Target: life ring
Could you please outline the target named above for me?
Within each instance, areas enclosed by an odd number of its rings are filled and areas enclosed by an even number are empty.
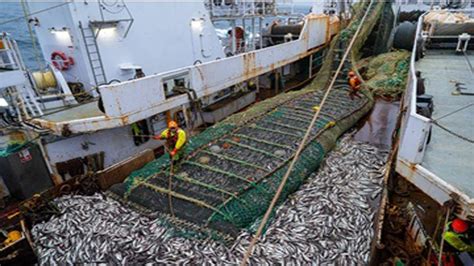
[[[64,52],[60,51],[54,51],[51,55],[51,59],[53,66],[57,69],[63,71],[63,70],[67,70],[71,67],[70,66],[74,65],[74,60],[72,57],[68,57]]]

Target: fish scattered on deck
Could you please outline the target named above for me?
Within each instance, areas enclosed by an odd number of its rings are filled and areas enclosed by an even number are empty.
[[[374,217],[377,210],[377,203],[382,191],[386,160],[388,152],[367,144],[356,142],[346,135],[328,156],[318,172],[312,175],[303,186],[279,207],[265,234],[255,247],[250,264],[275,264],[273,263],[352,265],[367,264],[369,260],[371,241],[374,235]],[[209,240],[199,240],[173,236],[160,220],[144,216],[101,194],[91,196],[71,195],[59,197],[55,201],[62,211],[62,215],[52,217],[49,221],[34,225],[32,231],[41,265],[50,265],[84,263],[100,263],[131,264],[144,263],[239,264],[250,242],[252,235],[249,231],[242,231],[232,246]]]

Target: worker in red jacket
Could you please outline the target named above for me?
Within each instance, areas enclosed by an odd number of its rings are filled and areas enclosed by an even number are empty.
[[[474,245],[470,243],[468,232],[469,228],[469,224],[465,221],[456,217],[453,221],[447,224],[445,232],[443,236],[446,242],[458,252],[466,252],[474,254]]]
[[[186,143],[186,133],[183,129],[179,128],[177,122],[171,120],[168,124],[168,128],[166,129],[159,135],[154,136],[153,139],[158,140],[166,140],[166,145],[169,151],[171,157],[173,161],[177,161],[181,158],[182,149]]]
[[[361,82],[360,80],[355,73],[356,72],[350,71],[348,74],[349,78],[348,83],[350,87],[349,97],[353,100],[355,96],[356,97],[361,98],[361,97],[358,93],[361,87]]]

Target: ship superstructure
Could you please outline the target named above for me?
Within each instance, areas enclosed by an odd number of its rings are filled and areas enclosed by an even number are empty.
[[[313,77],[321,65],[326,46],[339,28],[339,17],[323,14],[295,15],[278,13],[275,1],[236,1],[231,3],[214,1],[198,1],[185,4],[170,2],[137,3],[128,1],[62,2],[31,2],[24,3],[29,25],[36,33],[41,51],[47,63],[42,70],[34,73],[25,69],[20,58],[5,62],[18,65],[4,74],[6,78],[1,80],[2,96],[9,101],[8,121],[29,132],[26,139],[33,140],[40,148],[48,170],[57,184],[71,177],[106,168],[146,149],[157,149],[163,144],[146,137],[162,130],[169,119],[178,120],[183,128],[190,130],[206,123],[214,123],[254,102],[258,94],[269,88],[272,95],[289,89],[292,77],[303,82]],[[326,13],[339,14],[349,7],[347,2],[334,3]],[[3,35],[2,42],[12,46],[9,53],[19,55],[12,36]],[[227,23],[225,38],[219,37],[215,25]],[[278,22],[272,22],[276,16],[280,16]]]

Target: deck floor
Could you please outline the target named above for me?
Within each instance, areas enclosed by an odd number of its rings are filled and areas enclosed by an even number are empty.
[[[93,101],[88,103],[76,106],[69,109],[64,110],[44,115],[42,119],[53,122],[63,122],[80,119],[96,117],[104,116],[104,114],[99,110],[97,101]]]
[[[469,89],[465,92],[470,92],[474,93],[474,75],[470,70],[467,64],[465,57],[461,55],[454,55],[453,50],[438,51],[428,51],[425,57],[417,63],[417,70],[422,71],[422,76],[425,80],[426,94],[434,95],[434,112],[431,118],[436,119],[469,104],[474,102],[474,96],[451,95],[455,88],[455,82],[465,83],[464,87]],[[433,124],[431,141],[428,145],[425,154],[422,165],[429,170],[448,183],[465,193],[472,198],[474,197],[474,144],[468,142],[449,133],[437,126]],[[439,120],[438,123],[458,134],[474,140],[474,105]],[[474,55],[472,53],[468,56],[471,62],[474,63]]]

